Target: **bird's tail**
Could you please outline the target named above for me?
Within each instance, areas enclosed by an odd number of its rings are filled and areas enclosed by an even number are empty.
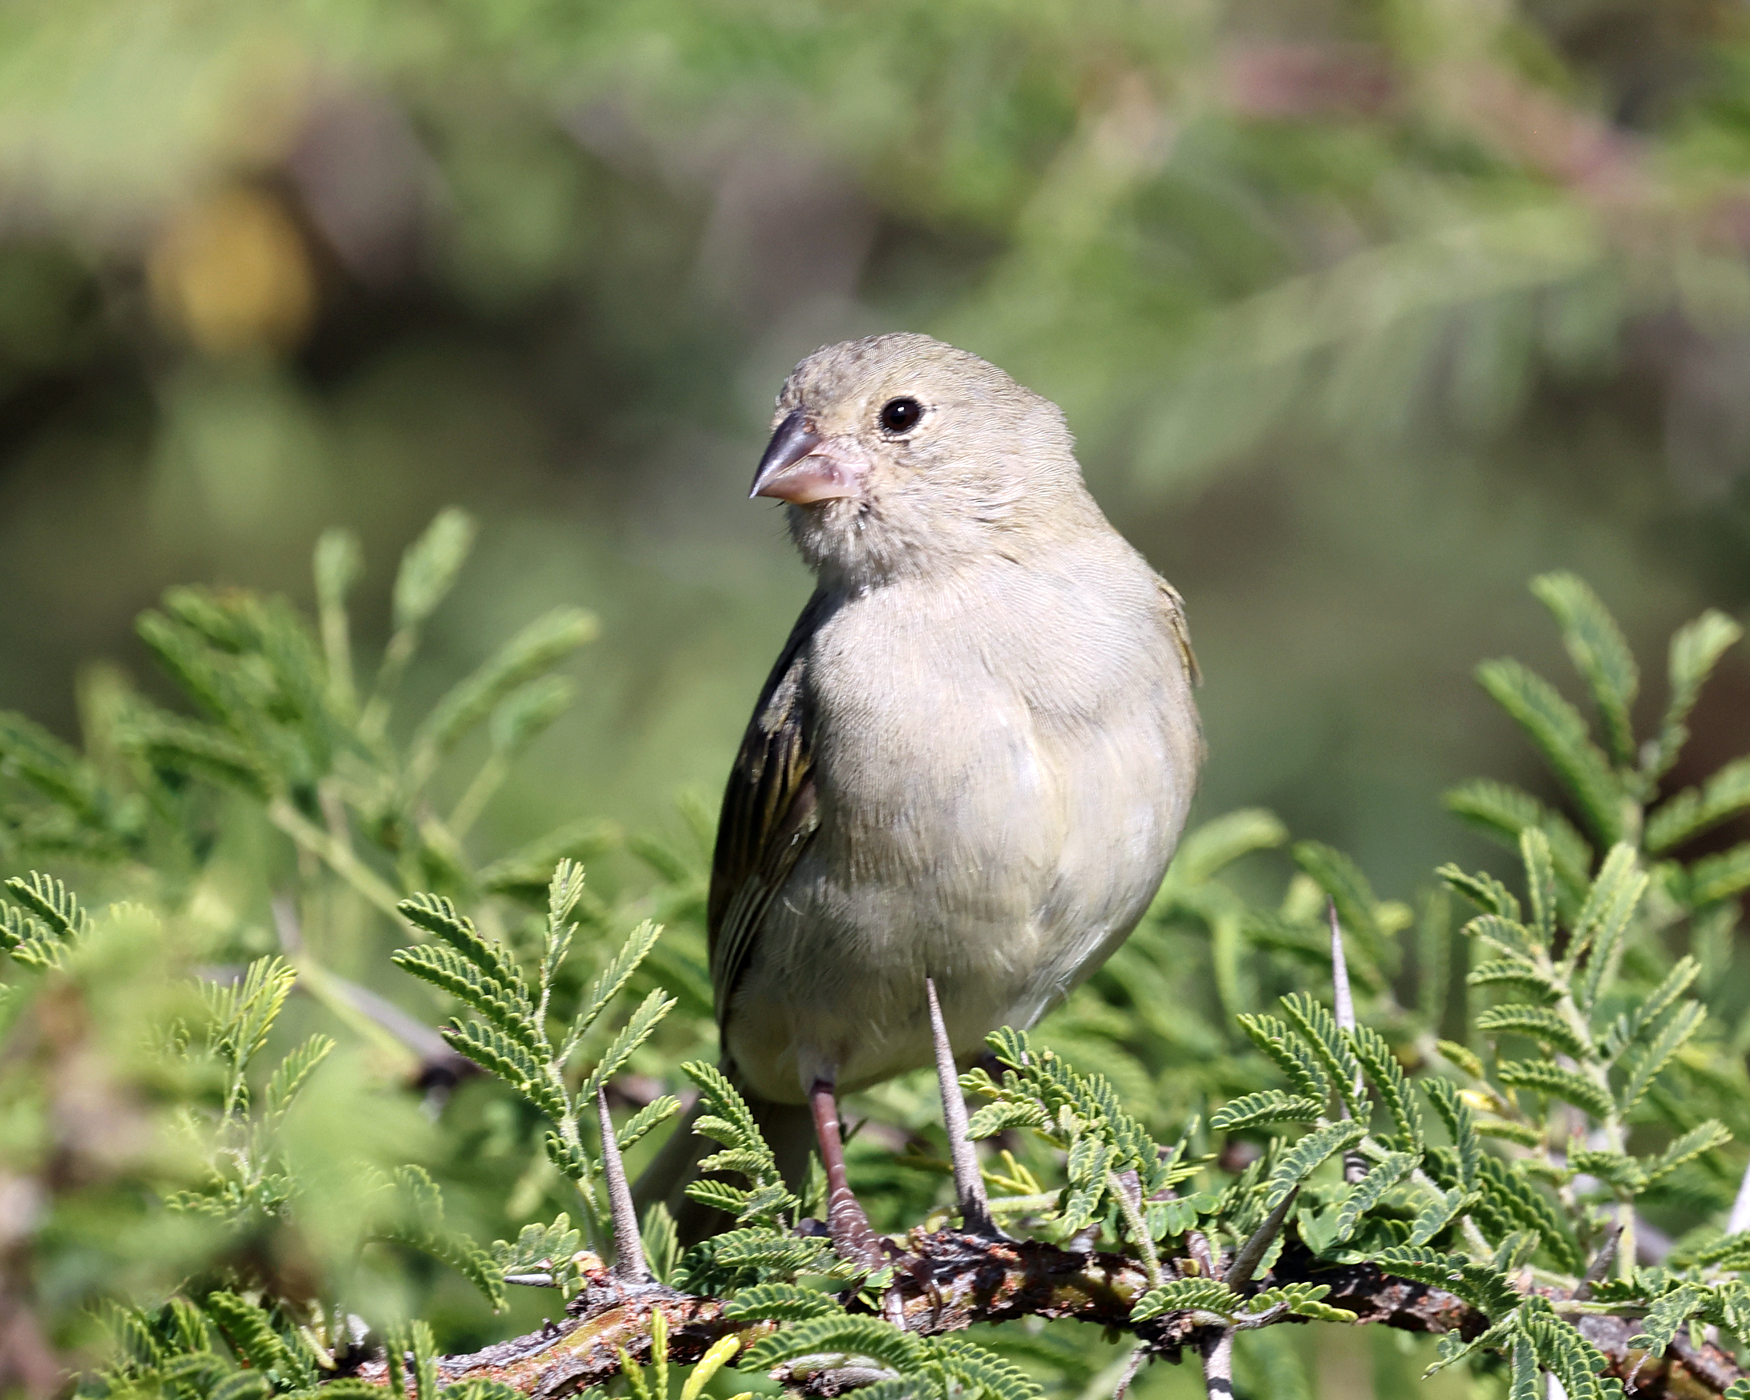
[[[694,1105],[634,1185],[634,1200],[640,1215],[654,1202],[663,1202],[675,1220],[680,1244],[686,1246],[733,1226],[733,1219],[724,1212],[692,1200],[685,1195],[686,1186],[701,1176],[698,1163],[722,1148],[715,1141],[695,1134],[694,1125],[703,1110],[702,1102]],[[812,1118],[807,1106],[778,1104],[751,1093],[730,1064],[724,1063],[720,1069],[742,1095],[756,1123],[775,1156],[780,1171],[792,1191],[802,1192],[808,1179],[809,1156],[815,1141]]]

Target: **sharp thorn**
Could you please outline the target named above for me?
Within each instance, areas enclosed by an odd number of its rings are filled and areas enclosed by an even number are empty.
[[[646,1260],[631,1190],[628,1183],[608,1107],[604,1088],[598,1087],[596,1096],[602,1143],[601,1157],[614,1234],[616,1257],[610,1273],[618,1282],[629,1284],[651,1283],[652,1276]]]
[[[1750,1229],[1750,1166],[1747,1167],[1741,1182],[1726,1227],[1727,1234],[1743,1232]]]
[[[1331,941],[1331,952],[1334,998],[1334,1017],[1340,1032],[1354,1032],[1356,1021],[1351,985],[1348,974],[1341,926],[1334,898],[1327,898],[1327,909]],[[1365,1176],[1368,1169],[1367,1158],[1352,1150],[1344,1155],[1344,1180],[1354,1185]],[[1360,1098],[1365,1088],[1362,1078],[1358,1075],[1354,1086],[1356,1098]],[[1346,1106],[1342,1116],[1349,1116]]]
[[[1240,1248],[1221,1277],[1232,1288],[1238,1290],[1250,1284],[1269,1247],[1280,1232],[1297,1199],[1300,1187],[1295,1186]]]
[[[964,1100],[960,1091],[958,1073],[933,980],[926,977],[926,992],[931,1021],[937,1071],[956,1190],[963,1228],[969,1234],[993,1236],[998,1234],[990,1213],[982,1176],[969,1132]]]
[[[1334,899],[1328,899],[1327,907],[1331,939],[1331,954],[1334,991],[1334,1015],[1339,1029],[1352,1031],[1357,1026],[1340,922]]]
[[[1609,1228],[1594,1258],[1585,1273],[1574,1294],[1575,1300],[1583,1300],[1591,1297],[1594,1287],[1607,1276],[1616,1257],[1623,1232],[1623,1226],[1619,1223]]]

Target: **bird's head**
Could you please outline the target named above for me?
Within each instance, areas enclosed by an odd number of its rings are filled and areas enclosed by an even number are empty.
[[[896,575],[957,568],[982,558],[1019,558],[1046,541],[1083,525],[1092,507],[1073,454],[1073,443],[1059,408],[978,357],[917,333],[876,336],[823,348],[798,364],[778,396],[772,439],[762,459],[750,493],[788,502],[792,532],[805,558],[822,576],[856,585]]]

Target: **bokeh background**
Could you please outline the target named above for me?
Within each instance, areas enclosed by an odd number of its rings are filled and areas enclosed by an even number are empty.
[[[487,525],[468,583],[439,620],[432,671],[451,673],[545,603],[583,602],[605,621],[580,675],[585,698],[487,818],[513,834],[574,814],[660,824],[677,789],[714,794],[753,695],[807,588],[773,506],[744,499],[777,384],[800,355],[837,338],[908,327],[970,347],[1065,406],[1094,489],[1114,520],[1185,593],[1207,678],[1207,812],[1255,802],[1356,855],[1385,890],[1409,886],[1454,849],[1439,790],[1471,772],[1547,782],[1468,676],[1476,659],[1510,650],[1539,665],[1555,644],[1523,581],[1557,565],[1589,577],[1644,649],[1706,602],[1739,611],[1750,589],[1745,474],[1750,452],[1750,15],[1726,0],[1062,3],[476,3],[61,0],[8,7],[0,72],[0,702],[72,731],[75,668],[99,654],[145,671],[131,619],[170,582],[204,579],[308,593],[308,551],[321,526],[349,524],[364,536],[379,600],[399,551],[441,504],[463,503]],[[1744,670],[1702,716],[1703,762],[1744,747]]]
[[[0,17],[0,703],[75,736],[80,666],[107,657],[156,686],[132,619],[174,581],[233,583],[309,597],[309,551],[325,525],[356,529],[369,559],[356,640],[381,645],[396,555],[442,505],[462,504],[485,528],[463,584],[435,620],[411,688],[429,695],[546,606],[587,605],[603,627],[574,670],[582,698],[487,809],[476,844],[500,849],[571,818],[606,818],[628,831],[677,829],[677,794],[713,801],[754,695],[809,586],[772,505],[744,499],[777,387],[792,363],[822,343],[888,329],[924,330],[984,355],[1065,407],[1092,487],[1114,521],[1185,594],[1206,678],[1205,816],[1252,804],[1355,856],[1382,894],[1410,896],[1441,859],[1482,857],[1438,799],[1453,781],[1485,773],[1558,797],[1518,735],[1469,678],[1478,659],[1507,652],[1561,675],[1554,629],[1524,589],[1530,574],[1565,566],[1593,582],[1655,674],[1664,636],[1707,604],[1745,614],[1750,573],[1750,9],[1732,0],[1010,0],[641,0],[17,0]],[[1707,694],[1678,785],[1750,746],[1750,666],[1738,655]]]

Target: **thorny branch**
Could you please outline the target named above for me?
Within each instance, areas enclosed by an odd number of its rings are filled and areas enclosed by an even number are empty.
[[[928,1336],[1027,1317],[1076,1320],[1131,1333],[1151,1355],[1177,1363],[1186,1349],[1199,1357],[1218,1342],[1219,1329],[1198,1328],[1184,1312],[1132,1324],[1130,1311],[1149,1286],[1140,1263],[1120,1254],[1068,1251],[1043,1242],[989,1239],[954,1233],[912,1232],[896,1273],[897,1311],[909,1331]],[[475,1378],[498,1380],[531,1397],[559,1397],[607,1381],[620,1370],[620,1349],[635,1360],[648,1360],[652,1312],[666,1313],[671,1361],[690,1365],[721,1337],[734,1331],[750,1343],[779,1324],[726,1319],[719,1300],[676,1292],[657,1284],[622,1284],[597,1260],[564,1320],[476,1353],[439,1358],[439,1372],[446,1382]],[[1324,1302],[1356,1313],[1358,1322],[1427,1334],[1455,1332],[1469,1339],[1487,1328],[1488,1319],[1449,1292],[1388,1276],[1370,1264],[1331,1266],[1318,1260],[1292,1239],[1261,1286],[1313,1281],[1331,1286]],[[1727,1352],[1680,1339],[1666,1358],[1645,1360],[1627,1344],[1639,1330],[1639,1319],[1589,1313],[1577,1318],[1580,1331],[1608,1358],[1610,1375],[1626,1378],[1639,1366],[1632,1394],[1639,1400],[1694,1400],[1717,1395],[1743,1375]],[[874,1376],[847,1374],[845,1368],[803,1371],[800,1364],[773,1373],[802,1396],[831,1396]],[[356,1374],[387,1386],[386,1362],[367,1361]]]

